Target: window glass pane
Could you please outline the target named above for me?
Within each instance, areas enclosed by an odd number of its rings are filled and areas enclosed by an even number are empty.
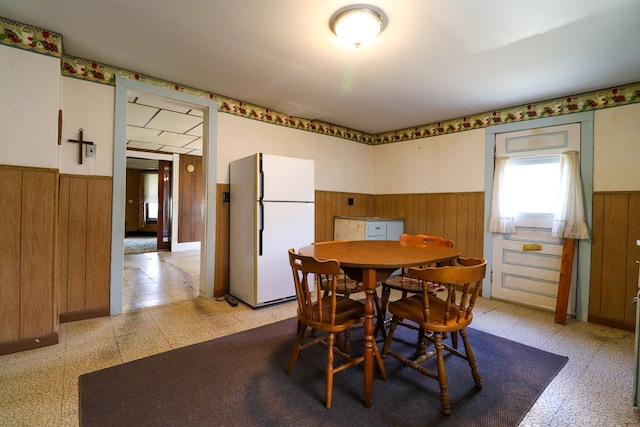
[[[158,203],[147,203],[147,219],[152,220],[157,220],[158,216]]]
[[[150,202],[158,202],[158,173],[156,172],[154,173],[144,173],[144,199],[145,203]]]
[[[509,201],[513,213],[554,213],[556,208],[560,175],[558,156],[544,158],[528,159],[513,159],[509,167],[507,183],[508,183]]]

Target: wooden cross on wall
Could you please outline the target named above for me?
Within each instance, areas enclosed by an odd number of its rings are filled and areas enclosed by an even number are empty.
[[[85,141],[83,138],[83,130],[81,127],[79,130],[79,140],[77,140],[69,139],[68,142],[77,143],[78,143],[79,149],[79,164],[83,164],[83,146],[86,145],[94,145],[94,142],[90,141]]]

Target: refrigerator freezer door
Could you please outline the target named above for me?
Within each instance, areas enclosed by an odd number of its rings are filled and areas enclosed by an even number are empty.
[[[263,201],[300,201],[313,202],[315,198],[314,173],[314,164],[313,160],[284,157],[265,154],[260,154],[261,158],[261,176],[259,180],[259,199],[261,195]]]
[[[262,204],[263,214],[261,215],[263,219],[261,236],[259,244],[262,248],[262,255],[257,255],[257,283],[258,281],[256,307],[283,299],[295,298],[295,294],[292,273],[288,257],[288,249],[293,247],[296,251],[301,247],[309,245],[314,239],[314,203],[267,202]],[[256,209],[260,209],[259,203]]]

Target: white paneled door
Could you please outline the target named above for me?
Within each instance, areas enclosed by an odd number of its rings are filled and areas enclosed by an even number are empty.
[[[552,223],[555,210],[559,171],[559,154],[565,151],[580,150],[580,124],[572,124],[500,134],[496,135],[496,156],[506,156],[510,158],[508,192],[516,227],[516,233],[494,233],[491,297],[538,307],[551,310],[555,309],[562,253],[562,239],[552,236]],[[574,264],[568,313],[575,313],[576,268]]]

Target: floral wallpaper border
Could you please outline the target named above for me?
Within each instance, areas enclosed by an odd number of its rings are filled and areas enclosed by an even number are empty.
[[[62,57],[62,35],[49,31],[40,29],[13,21],[0,17],[0,43],[3,44],[51,56],[58,57]]]
[[[263,107],[175,83],[165,81],[152,77],[89,60],[62,54],[62,36],[56,33],[39,29],[0,17],[0,42],[4,44],[62,58],[62,75],[115,86],[115,76],[117,75],[200,97],[216,100],[218,104],[218,111],[260,121],[341,138],[370,145],[377,145],[411,140],[481,128],[499,124],[567,114],[640,102],[640,82],[518,106],[492,111],[420,126],[376,134],[371,134],[324,122],[295,117]]]

